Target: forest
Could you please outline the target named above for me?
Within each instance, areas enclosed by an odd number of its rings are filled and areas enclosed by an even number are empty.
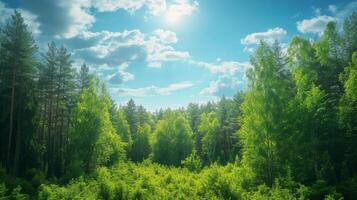
[[[350,15],[340,28],[335,22],[329,22],[320,38],[313,40],[295,36],[285,49],[277,42],[272,44],[262,40],[250,60],[252,67],[245,73],[248,80],[247,90],[238,90],[233,98],[222,96],[220,100],[201,104],[191,103],[185,107],[177,109],[162,109],[151,113],[132,99],[125,105],[117,105],[110,96],[106,84],[90,71],[87,65],[74,66],[70,51],[61,45],[49,42],[46,52],[41,53],[20,12],[15,11],[0,31],[0,199],[275,199],[357,199],[357,12]]]

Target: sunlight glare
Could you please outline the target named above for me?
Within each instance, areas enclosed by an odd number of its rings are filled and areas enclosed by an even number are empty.
[[[182,17],[180,13],[176,11],[171,11],[173,10],[169,11],[166,14],[165,19],[166,17],[166,22],[169,24],[174,25],[178,23],[179,23],[179,22],[181,18]]]

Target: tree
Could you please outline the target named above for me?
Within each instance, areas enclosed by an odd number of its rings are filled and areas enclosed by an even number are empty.
[[[181,164],[181,161],[185,159],[191,152],[193,148],[192,131],[187,120],[181,112],[166,111],[163,119],[158,122],[156,130],[154,134],[153,151],[153,157],[154,161],[164,164],[169,165],[173,165],[177,166]]]
[[[40,98],[39,104],[40,102],[39,112],[41,113],[40,118],[41,124],[39,129],[41,142],[45,149],[45,157],[43,167],[48,176],[58,176],[64,173],[65,164],[64,153],[66,146],[66,141],[68,136],[68,132],[70,128],[70,122],[73,108],[77,99],[75,76],[75,71],[72,66],[71,56],[64,47],[57,48],[57,46],[53,42],[48,45],[48,52],[44,55],[42,64],[40,68],[40,75],[38,83]]]
[[[201,111],[198,104],[196,104],[190,103],[187,107],[186,114],[187,112],[187,117],[194,135],[195,144],[195,148],[197,152],[197,154],[201,157],[203,157],[202,146],[202,135],[199,133],[198,128],[200,121],[200,115]]]
[[[201,135],[203,136],[202,141],[202,146],[204,154],[207,160],[211,163],[214,161],[219,160],[220,157],[224,155],[222,151],[221,146],[223,142],[223,135],[221,134],[219,122],[214,112],[209,112],[211,113],[203,113],[201,116],[201,122],[198,129]]]
[[[99,80],[95,79],[91,82],[89,89],[88,88],[83,91],[79,101],[76,106],[74,113],[73,129],[70,136],[70,146],[68,154],[70,157],[70,163],[68,172],[71,173],[70,176],[76,176],[93,171],[97,166],[110,166],[119,161],[124,159],[124,146],[119,136],[115,134],[115,130],[110,120],[109,109],[111,107],[108,95],[104,87]]]
[[[242,127],[239,133],[240,138],[243,145],[243,164],[252,170],[258,180],[270,185],[272,185],[275,178],[279,176],[282,172],[282,167],[279,155],[279,147],[282,142],[281,139],[284,134],[286,134],[287,112],[285,107],[288,103],[290,91],[289,87],[281,79],[279,72],[280,64],[275,51],[267,44],[262,41],[251,61],[253,68],[248,71],[247,75],[249,82],[249,88],[244,97],[244,101],[242,105]]]
[[[140,162],[147,158],[148,158],[149,155],[151,151],[149,140],[149,136],[151,132],[151,130],[150,125],[149,125],[145,123],[145,124],[138,126],[137,130],[137,132],[138,130],[136,138],[133,141],[131,152],[131,156],[132,160],[136,162]]]
[[[35,76],[37,68],[37,64],[35,59],[36,47],[33,39],[19,11],[15,11],[6,25],[1,31],[2,38],[1,41],[1,76],[0,98],[1,106],[1,134],[2,140],[8,143],[2,142],[1,147],[7,147],[6,151],[5,161],[8,171],[16,175],[20,165],[22,169],[29,166],[31,158],[30,152],[32,152],[30,144],[34,134],[36,125],[36,120],[34,120],[36,115],[36,95]]]
[[[325,144],[329,138],[323,137],[328,130],[324,127],[328,127],[326,119],[327,112],[326,95],[317,84],[318,80],[318,76],[315,67],[319,62],[315,59],[315,50],[310,42],[302,38],[294,37],[289,45],[287,55],[288,65],[292,72],[292,79],[294,84],[295,92],[294,98],[290,100],[290,118],[292,119],[288,126],[290,134],[288,139],[282,150],[293,172],[296,179],[305,183],[314,181],[318,177],[318,172],[324,167],[321,155],[326,153],[326,148]]]
[[[225,162],[232,161],[239,152],[239,150],[238,145],[236,145],[238,142],[238,138],[236,137],[236,133],[238,129],[237,125],[238,121],[238,115],[239,110],[235,110],[240,106],[241,102],[240,103],[239,100],[234,101],[230,99],[228,99],[223,96],[219,102],[218,101],[217,110],[217,116],[219,123],[220,128],[219,130],[223,140],[220,148],[223,152],[223,157],[221,157],[222,162]]]
[[[85,63],[84,62],[81,66],[80,70],[78,75],[79,87],[81,91],[85,88],[89,87],[90,82],[92,77],[89,73],[89,69]]]
[[[130,127],[130,131],[132,135],[133,138],[137,137],[136,136],[137,131],[136,131],[138,124],[138,118],[137,109],[135,103],[133,99],[130,99],[127,104],[124,108],[125,113],[127,121],[128,121]]]
[[[341,126],[345,132],[344,136],[345,140],[346,150],[346,156],[345,161],[347,166],[348,172],[344,175],[347,176],[357,173],[355,166],[357,165],[357,118],[356,120],[357,112],[357,52],[355,52],[352,57],[352,61],[350,64],[341,75],[340,78],[343,84],[344,88],[344,93],[340,100],[339,111],[339,121]]]
[[[131,149],[132,143],[132,139],[130,131],[130,127],[125,117],[125,114],[123,108],[118,108],[120,109],[116,109],[114,115],[113,115],[111,120],[113,125],[116,130],[117,133],[126,144],[127,148],[126,146],[128,153]]]
[[[344,37],[343,35],[344,44],[346,47],[346,55],[348,59],[352,58],[352,54],[356,51],[357,51],[357,39],[356,41],[357,35],[357,12],[355,11],[349,17],[345,19],[344,24]]]
[[[343,49],[343,40],[338,34],[336,30],[336,22],[329,22],[320,40],[315,44],[316,57],[320,64],[321,65],[317,65],[318,75],[318,83],[328,96],[327,95],[329,106],[333,109],[335,109],[342,90],[341,91],[342,86],[339,80],[338,76],[343,70],[346,61],[345,57],[345,53]]]
[[[153,122],[150,115],[142,105],[138,105],[140,106],[137,106],[137,111],[138,121],[138,125],[142,125],[147,124],[151,126],[152,124],[153,126]]]

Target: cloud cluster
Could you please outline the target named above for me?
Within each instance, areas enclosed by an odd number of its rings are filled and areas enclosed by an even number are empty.
[[[134,75],[126,71],[129,65],[134,62],[139,63],[147,63],[148,67],[160,68],[163,62],[189,59],[190,56],[188,52],[184,51],[178,51],[170,45],[177,42],[178,40],[174,32],[159,29],[149,33],[143,33],[139,30],[126,30],[122,32],[111,32],[107,31],[95,32],[85,32],[78,37],[67,40],[63,40],[61,43],[70,46],[73,52],[73,57],[78,60],[84,61],[90,66],[95,67],[97,72],[104,75],[109,84],[119,84],[134,79]]]
[[[45,41],[54,40],[70,49],[74,58],[76,63],[86,62],[90,67],[93,70],[108,83],[112,92],[119,92],[124,95],[131,96],[164,95],[170,95],[172,92],[183,89],[193,87],[193,83],[186,81],[171,84],[165,87],[151,86],[139,88],[125,88],[122,84],[135,78],[134,74],[128,72],[131,63],[145,63],[149,67],[156,68],[160,68],[163,62],[174,61],[185,61],[189,63],[203,68],[218,76],[218,79],[211,82],[208,91],[215,91],[213,92],[201,92],[204,94],[221,95],[220,91],[236,91],[239,74],[244,74],[245,70],[249,67],[249,63],[242,63],[235,61],[218,61],[214,63],[210,63],[199,61],[194,61],[188,51],[179,51],[173,47],[178,41],[176,33],[166,30],[158,29],[148,33],[144,33],[137,29],[118,32],[106,31],[89,31],[96,20],[93,10],[99,12],[112,12],[121,9],[123,9],[133,14],[140,9],[146,9],[146,14],[150,16],[162,16],[168,13],[181,16],[189,16],[198,9],[199,3],[193,0],[175,0],[171,1],[163,0],[63,0],[59,1],[37,0],[32,1],[25,1],[21,6],[21,11],[31,31],[37,36],[41,36],[40,40]],[[10,15],[13,11],[0,2],[0,15],[5,16]]]
[[[123,95],[137,97],[149,96],[160,95],[169,95],[173,92],[179,90],[190,88],[194,86],[192,82],[188,81],[184,81],[182,82],[174,83],[169,85],[165,87],[158,87],[153,85],[151,86],[139,88],[125,88],[121,87],[117,88],[110,88],[111,92],[114,93],[119,93]]]
[[[176,13],[185,16],[190,16],[194,11],[198,9],[198,2],[189,0],[177,0],[168,2],[165,0],[63,0],[59,1],[53,0],[33,0],[22,2],[20,10],[22,11],[24,17],[32,32],[36,35],[43,34],[44,40],[52,40],[55,38],[72,38],[79,35],[84,31],[87,31],[95,23],[96,19],[92,12],[92,8],[100,12],[112,12],[121,9],[133,13],[143,7],[147,8],[149,14],[153,16],[161,16],[166,14],[164,13]],[[9,16],[13,11],[13,9],[6,8],[4,4],[0,1],[0,11],[2,18],[0,19],[0,23]]]
[[[335,21],[335,18],[331,17],[332,16],[321,15],[320,16],[314,17],[310,19],[307,19],[300,21],[297,22],[297,28],[300,32],[305,33],[313,33],[322,34],[328,22],[333,21]]]
[[[221,76],[216,80],[210,82],[209,86],[203,89],[200,93],[202,95],[210,95],[217,96],[217,97],[225,95],[226,96],[233,96],[237,91],[240,87],[241,89],[244,84],[244,82],[237,77],[233,77],[225,75]]]
[[[248,34],[246,37],[241,39],[241,44],[248,45],[255,44],[259,44],[260,41],[263,40],[269,43],[273,43],[276,40],[281,40],[287,35],[287,31],[282,28],[278,27],[275,28],[271,29],[269,29],[264,32],[259,32]]]
[[[249,62],[228,61],[220,61],[216,63],[211,63],[199,61],[195,61],[191,60],[190,63],[190,64],[194,64],[206,68],[204,69],[208,69],[211,73],[218,74],[223,74],[233,76],[237,74],[239,72],[243,73],[252,66],[250,64]]]
[[[126,66],[133,62],[147,62],[149,67],[160,68],[162,62],[188,59],[190,56],[188,52],[175,50],[176,49],[170,45],[176,43],[178,40],[174,32],[158,29],[151,33],[143,33],[139,30],[126,30],[122,32],[111,32],[109,31],[93,32],[86,31],[77,37],[67,40],[62,40],[61,43],[67,45],[72,49],[74,58],[79,60],[83,60],[92,66],[105,66],[109,67]],[[110,80],[115,80],[115,82],[119,82],[121,76],[123,81],[133,80],[133,76],[129,76],[129,74],[125,72],[126,67],[111,75]]]
[[[40,29],[45,37],[61,37],[68,38],[73,37],[77,35],[84,30],[90,28],[95,21],[95,17],[91,14],[89,10],[93,3],[89,0],[63,0],[59,1],[37,0],[33,0],[29,1],[23,1],[20,8],[36,15],[37,17],[37,21],[40,25]]]
[[[126,63],[122,63],[118,68],[117,72],[116,72],[112,74],[107,75],[106,78],[105,78],[110,85],[118,85],[122,84],[122,83],[127,81],[132,80],[134,79],[134,75],[126,71],[124,71],[128,68],[128,64]],[[110,68],[106,68],[109,69],[110,71]]]
[[[190,63],[196,65],[200,66],[208,70],[212,73],[217,75],[216,79],[211,81],[207,87],[203,88],[200,94],[205,95],[216,96],[216,97],[224,95],[228,96],[232,96],[236,91],[244,85],[245,73],[248,69],[252,67],[249,62],[227,61],[221,61],[219,58],[216,63],[211,63],[199,61],[195,61],[191,60]]]
[[[330,5],[329,4],[328,9],[332,14],[335,14],[337,11],[337,6],[335,5]]]
[[[95,8],[100,12],[110,12],[122,9],[126,10],[132,13],[144,7],[148,8],[147,9],[147,13],[154,16],[160,16],[168,12],[175,12],[179,13],[184,16],[190,16],[198,7],[198,2],[189,0],[177,0],[168,2],[165,0],[91,0],[91,6]]]
[[[337,22],[338,27],[341,27],[345,18],[347,17],[353,12],[357,10],[357,1],[352,1],[354,2],[349,3],[340,9],[338,9],[336,5],[329,5],[327,9],[330,13],[332,15],[324,15],[321,13],[321,9],[315,9],[320,11],[319,12],[315,12],[316,16],[309,19],[306,19],[299,21],[296,23],[298,31],[302,33],[311,33],[321,35],[325,29],[326,26],[328,22],[332,21]]]

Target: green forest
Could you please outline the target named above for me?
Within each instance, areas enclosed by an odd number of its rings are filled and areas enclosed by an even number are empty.
[[[180,109],[162,109],[152,113],[131,99],[126,105],[116,105],[110,96],[106,86],[86,65],[74,66],[70,52],[64,46],[49,41],[46,52],[40,52],[32,35],[19,11],[15,11],[0,31],[0,199],[180,199],[337,199],[357,199],[357,12],[346,18],[341,31],[335,22],[328,23],[323,34],[316,41],[300,37],[294,37],[285,49],[277,42],[272,44],[262,41],[250,59],[252,67],[245,73],[248,80],[247,90],[238,90],[233,99],[222,96],[220,100],[201,104],[192,103]]]

